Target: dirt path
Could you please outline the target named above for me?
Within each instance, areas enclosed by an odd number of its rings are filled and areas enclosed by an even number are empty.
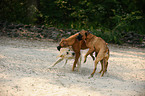
[[[93,62],[89,55],[86,64],[82,63],[81,72],[74,71],[73,73],[71,70],[73,61],[69,61],[65,68],[60,66],[64,63],[62,62],[50,70],[48,67],[58,59],[56,57],[59,53],[56,48],[58,43],[49,42],[45,41],[25,40],[19,39],[12,39],[4,37],[0,37],[0,96],[145,96],[145,49],[118,46],[116,45],[109,45],[111,55],[110,55],[108,71],[101,79],[99,72],[95,74],[93,78],[89,79],[88,78],[93,70]],[[98,64],[97,72],[100,70],[100,64]],[[87,50],[82,52],[83,56]]]

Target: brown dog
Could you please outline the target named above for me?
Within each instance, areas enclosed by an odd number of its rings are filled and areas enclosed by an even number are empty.
[[[102,68],[100,72],[100,73],[102,72],[101,76],[105,75],[104,74],[107,70],[109,55],[109,48],[107,47],[107,43],[101,38],[94,35],[87,31],[83,30],[81,31],[80,32],[78,36],[78,39],[81,40],[85,41],[86,45],[89,49],[89,50],[86,54],[84,58],[84,62],[86,62],[87,57],[90,53],[94,52],[98,53],[96,58],[95,61],[95,66],[94,70],[91,75],[92,78],[96,70],[98,62],[100,61],[102,66]]]
[[[83,49],[87,49],[88,47],[87,48],[86,44],[84,40],[79,41],[77,38],[79,34],[80,33],[77,33],[73,35],[66,39],[62,39],[60,42],[58,47],[56,48],[60,51],[61,48],[66,48],[64,47],[72,46],[72,48],[75,53],[76,54],[74,63],[72,68],[73,72],[75,67],[76,67],[76,63],[77,63],[80,56],[80,50]],[[94,61],[95,57],[93,55],[93,53],[90,53],[90,55],[93,59]]]

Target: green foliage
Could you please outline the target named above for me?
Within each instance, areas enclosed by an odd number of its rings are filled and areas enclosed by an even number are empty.
[[[36,5],[36,2],[36,1],[34,0],[2,0],[0,4],[0,20],[5,21],[20,23],[34,24],[35,20],[36,22],[36,17],[37,9],[35,5]],[[34,3],[33,1],[34,1],[35,1]]]
[[[92,32],[92,34],[97,35],[95,36],[103,38],[106,42],[110,43],[121,44],[124,42],[120,40],[122,37],[119,31],[118,33],[117,31],[115,32],[116,31],[112,32],[112,31],[108,29],[104,29],[102,30],[98,29],[96,30],[91,30]]]
[[[43,24],[47,26],[47,27],[51,27],[64,28],[69,29],[69,28],[78,30],[85,29],[95,30],[94,33],[99,36],[102,37],[109,42],[118,43],[122,43],[118,38],[122,36],[122,32],[126,32],[133,31],[140,34],[145,34],[145,7],[144,9],[145,4],[145,0],[2,0],[0,4],[0,20],[3,20],[11,22],[23,23],[28,24]],[[96,31],[96,28],[97,29],[102,30],[100,31]]]

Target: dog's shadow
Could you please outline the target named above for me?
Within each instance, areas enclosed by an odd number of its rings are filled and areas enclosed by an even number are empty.
[[[71,70],[71,66],[67,66],[65,67],[54,67],[49,69],[49,72],[50,70],[53,74],[53,72],[59,76],[70,76],[74,74],[75,75],[82,77],[88,77],[89,80],[91,78],[89,78],[93,70],[93,69],[85,67],[81,67],[80,71],[78,73],[77,68],[73,71]],[[123,77],[120,76],[111,72],[109,72],[107,71],[102,78],[108,78],[121,81],[124,82],[125,80],[124,81]],[[94,79],[95,77],[99,78],[101,74],[98,72],[101,70],[98,69],[95,73],[94,77],[95,75]]]
[[[92,73],[92,69],[85,67],[81,67],[79,73],[78,71],[79,75],[87,76],[91,74]]]
[[[60,67],[52,67],[47,69],[50,71],[57,71],[58,73],[62,73],[67,74],[65,73],[77,74],[83,76],[87,76],[88,74],[88,76],[92,73],[92,69],[90,69],[86,67],[81,67],[79,71],[78,71],[76,67],[74,71],[72,71],[71,66],[62,67],[58,66]]]

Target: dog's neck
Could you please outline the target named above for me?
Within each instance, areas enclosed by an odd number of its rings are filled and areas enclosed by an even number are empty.
[[[69,46],[72,46],[75,42],[77,39],[76,38],[78,35],[78,33],[75,34],[66,39],[68,43]]]

